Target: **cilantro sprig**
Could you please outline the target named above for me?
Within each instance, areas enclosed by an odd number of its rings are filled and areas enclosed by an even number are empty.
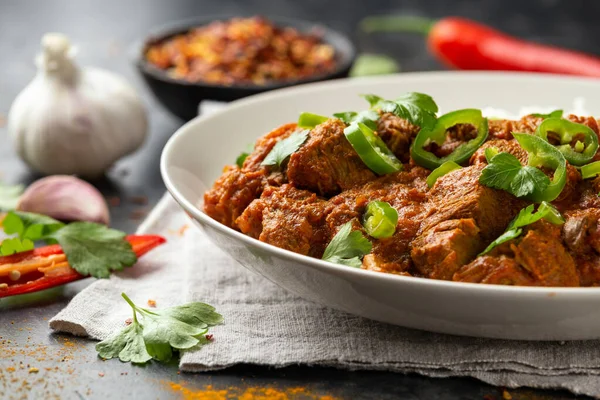
[[[111,272],[123,270],[124,268],[135,264],[137,258],[130,244],[125,238],[126,233],[112,229],[100,224],[88,222],[76,222],[65,224],[50,217],[38,214],[18,211],[10,211],[1,223],[4,233],[15,236],[4,240],[0,245],[0,254],[7,255],[34,249],[34,242],[41,241],[50,244],[58,243],[63,250],[71,267],[83,275],[87,275],[99,278],[107,278]]]
[[[264,166],[277,166],[280,170],[284,163],[293,153],[297,151],[306,140],[309,132],[308,130],[303,130],[301,131],[297,131],[293,133],[288,137],[277,142],[261,164]]]
[[[169,308],[149,310],[138,306],[124,293],[121,294],[133,310],[133,318],[131,324],[116,332],[111,336],[95,345],[99,355],[103,359],[119,358],[123,362],[129,362],[143,364],[153,359],[162,362],[168,362],[172,357],[174,352],[191,348],[195,346],[204,344],[209,340],[204,337],[210,327],[220,324],[223,320],[222,315],[216,312],[214,307],[204,303],[195,302]]]
[[[489,160],[489,164],[483,169],[479,179],[480,183],[486,186],[504,190],[512,194],[517,197],[524,197],[536,191],[544,191],[550,184],[550,179],[538,168],[531,166],[522,166],[519,160],[511,154],[507,153],[500,153],[495,155]],[[486,150],[486,157],[489,155]]]
[[[563,224],[565,221],[563,217],[557,209],[553,207],[550,203],[542,202],[534,213],[534,206],[533,204],[519,211],[519,213],[511,222],[504,233],[491,243],[480,255],[484,255],[490,252],[494,248],[499,245],[520,236],[523,232],[522,228],[533,223],[543,219],[554,224],[559,225]]]
[[[352,230],[352,222],[346,222],[340,229],[325,249],[322,259],[334,263],[341,264],[357,268],[360,268],[362,264],[361,259],[363,256],[370,253],[372,248],[371,242],[358,230]]]
[[[386,100],[376,95],[370,94],[362,95],[369,102],[371,109],[394,114],[401,118],[408,120],[413,124],[426,129],[432,128],[435,124],[437,119],[436,115],[439,110],[437,105],[431,96],[416,92],[408,92],[393,101]]]

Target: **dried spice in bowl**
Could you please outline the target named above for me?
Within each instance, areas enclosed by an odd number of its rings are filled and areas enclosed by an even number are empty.
[[[335,47],[323,42],[318,32],[302,33],[292,27],[279,27],[259,16],[251,18],[236,18],[226,21],[216,21],[209,24],[149,45],[144,53],[147,61],[158,68],[166,71],[170,77],[191,82],[204,82],[223,85],[263,85],[275,81],[295,81],[334,72],[336,66]]]

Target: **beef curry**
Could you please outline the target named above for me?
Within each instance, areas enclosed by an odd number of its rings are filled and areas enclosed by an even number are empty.
[[[596,118],[554,113],[529,115],[517,120],[485,119],[479,110],[459,110],[438,117],[434,100],[424,94],[409,93],[392,102],[375,96],[365,96],[370,103],[368,111],[337,113],[330,118],[304,112],[297,123],[286,124],[258,139],[252,152],[239,158],[238,165],[226,166],[222,175],[204,195],[204,211],[218,222],[259,240],[297,253],[367,270],[436,279],[479,283],[534,286],[594,286],[600,284],[600,196],[600,157],[597,153],[599,127]]]

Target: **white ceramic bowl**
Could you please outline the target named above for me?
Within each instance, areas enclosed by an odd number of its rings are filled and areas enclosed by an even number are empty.
[[[161,169],[166,186],[175,199],[215,243],[245,267],[265,277],[283,288],[312,301],[369,318],[407,327],[452,334],[509,339],[548,340],[600,339],[600,288],[532,288],[450,282],[399,276],[356,269],[330,263],[300,255],[263,243],[224,226],[204,214],[198,206],[204,192],[220,174],[224,165],[232,163],[238,154],[257,138],[281,124],[296,120],[300,112],[309,111],[325,115],[340,111],[365,109],[366,102],[357,95],[363,93],[374,93],[389,99],[409,90],[431,94],[442,109],[497,107],[516,114],[521,107],[533,105],[571,108],[575,99],[582,97],[586,99],[585,107],[591,114],[600,115],[600,81],[535,74],[437,72],[408,74],[376,78],[332,81],[269,92],[234,102],[225,111],[192,120],[176,132],[167,144],[162,154]]]

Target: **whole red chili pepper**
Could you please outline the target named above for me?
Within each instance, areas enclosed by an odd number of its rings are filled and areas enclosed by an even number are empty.
[[[62,250],[59,245],[49,245],[29,251],[18,253],[8,256],[0,256],[0,298],[15,295],[35,292],[64,284],[81,279],[87,278],[70,267]],[[133,250],[138,258],[155,247],[165,242],[163,237],[156,235],[129,235],[125,238],[130,242]]]
[[[362,29],[367,32],[385,31],[390,32],[408,31],[428,34],[428,45],[431,52],[443,63],[454,68],[468,70],[502,70],[540,72],[596,77],[600,77],[600,58],[595,56],[556,47],[521,40],[479,23],[464,18],[449,17],[436,21],[415,17],[367,17],[361,23]]]

